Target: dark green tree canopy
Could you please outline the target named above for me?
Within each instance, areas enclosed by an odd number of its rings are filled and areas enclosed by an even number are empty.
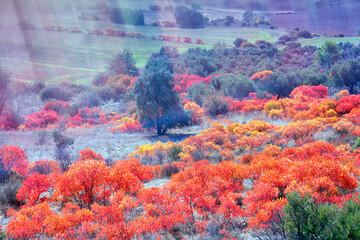
[[[182,5],[175,6],[175,10],[174,14],[177,24],[179,24],[180,28],[195,28],[193,29],[199,28],[203,28],[204,26],[204,19],[203,15],[199,12],[193,9],[190,9]]]
[[[173,80],[173,69],[167,56],[160,56],[156,57],[151,57],[146,66],[144,72],[137,80],[134,85],[135,91],[135,96],[136,104],[140,114],[141,121],[146,128],[156,127],[158,135],[166,134],[167,129],[177,126],[181,126],[188,125],[190,120],[189,115],[185,113],[183,109],[180,105],[178,93],[172,88],[174,87]]]
[[[326,40],[324,44],[321,48],[316,51],[315,57],[316,59],[322,66],[330,68],[331,66],[332,65],[340,59],[340,53],[338,45],[333,41],[329,40]]]
[[[357,91],[355,91],[355,86],[360,83],[360,63],[358,60],[354,59],[350,59],[343,63],[338,65],[334,65],[332,72],[334,79],[336,85],[341,87],[344,86],[349,87],[349,91],[352,95],[353,94]]]

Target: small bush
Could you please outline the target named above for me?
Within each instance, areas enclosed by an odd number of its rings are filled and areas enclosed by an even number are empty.
[[[175,161],[179,161],[182,159],[179,156],[179,155],[182,151],[182,147],[178,145],[175,145],[171,148],[170,148],[167,154],[170,159],[170,161],[175,162]]]
[[[302,38],[311,38],[313,37],[311,33],[309,31],[305,30],[302,30],[297,33],[297,37]]]
[[[180,170],[176,165],[170,164],[166,164],[166,165],[162,167],[161,172],[161,177],[166,178],[171,178],[171,176],[179,172]]]
[[[183,40],[184,43],[192,43],[192,41],[190,37],[184,37]]]
[[[56,100],[65,101],[69,101],[71,98],[72,97],[70,93],[64,89],[61,88],[56,86],[47,86],[49,87],[45,87],[40,93],[40,97],[42,101],[49,101]]]
[[[34,94],[39,94],[41,90],[42,90],[46,87],[44,83],[40,82],[35,82],[37,83],[32,84],[31,88],[31,92],[36,93]]]
[[[199,82],[194,84],[187,89],[188,93],[188,95],[191,101],[194,102],[200,106],[202,106],[203,103],[205,98],[211,95],[215,92],[213,87],[210,84],[209,86],[207,85],[203,82]]]
[[[231,22],[229,21],[225,21],[223,25],[226,26],[231,26]]]
[[[60,167],[58,162],[54,160],[41,159],[34,162],[29,174],[35,173],[36,172],[40,174],[47,175],[52,173],[56,173],[60,172]]]
[[[18,23],[21,30],[35,30],[36,28],[35,26],[28,21],[26,20],[22,20],[24,21],[21,21]]]
[[[36,144],[39,145],[44,145],[47,141],[48,133],[46,129],[40,129],[42,130],[35,131],[34,134],[36,138]]]
[[[243,42],[247,42],[247,40],[246,39],[239,38],[235,39],[236,40],[232,43],[238,48],[241,47],[241,46]]]
[[[55,102],[49,102],[44,105],[43,109],[44,111],[51,110],[52,110],[58,113],[59,114],[63,114],[68,107],[70,107],[70,104],[66,102],[61,101],[57,101]]]
[[[78,113],[79,109],[81,109],[85,107],[91,108],[99,106],[101,104],[101,100],[99,96],[94,92],[89,92],[91,93],[84,93],[78,96],[74,103],[73,103],[69,108],[70,115],[74,115]]]
[[[0,185],[0,209],[4,212],[2,213],[6,213],[6,210],[10,207],[17,209],[23,204],[22,202],[17,200],[16,195],[18,191],[18,190],[21,186],[21,183],[17,181],[10,181]]]
[[[68,149],[70,145],[74,144],[74,139],[65,136],[59,131],[57,130],[53,132],[53,136],[55,144],[56,144],[55,157],[56,159],[60,164],[63,171],[66,171],[73,161],[73,159]]]
[[[355,150],[359,148],[360,148],[360,137],[358,138],[357,138],[354,144],[353,149]]]
[[[9,130],[17,129],[23,122],[24,121],[22,117],[17,114],[13,109],[5,109],[7,110],[3,111],[2,116],[0,116],[0,129]]]
[[[205,109],[207,114],[214,117],[220,114],[222,115],[228,113],[229,109],[229,106],[227,100],[222,98],[222,97],[215,95],[213,95],[209,97],[204,101],[204,107]]]
[[[150,10],[153,11],[161,11],[162,10],[161,6],[154,4],[156,5],[150,5]]]
[[[235,16],[230,16],[230,15],[226,17],[226,20],[232,23],[233,23],[235,18],[233,17]]]
[[[105,85],[108,79],[108,76],[106,74],[102,73],[98,73],[97,76],[96,74],[92,81],[92,84],[99,87],[100,86],[101,86]]]
[[[156,26],[157,27],[161,26],[161,23],[158,21],[154,20],[153,22],[152,20],[151,26]]]
[[[124,98],[127,91],[124,87],[116,85],[105,85],[107,86],[102,86],[102,87],[98,89],[97,94],[103,101],[110,101],[108,100],[118,101],[123,98]]]

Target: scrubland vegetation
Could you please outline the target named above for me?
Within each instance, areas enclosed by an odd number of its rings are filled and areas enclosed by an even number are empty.
[[[301,45],[298,39],[318,37],[305,30],[294,29],[274,42],[258,39],[254,42],[235,36],[231,47],[220,41],[208,49],[191,46],[184,52],[171,45],[151,54],[144,68],[138,68],[132,52],[125,47],[106,60],[106,70],[97,73],[89,84],[74,84],[69,81],[56,83],[28,83],[13,80],[5,69],[0,69],[0,134],[17,134],[20,142],[26,138],[26,133],[33,132],[33,142],[48,151],[46,146],[53,145],[51,158],[30,159],[23,148],[8,143],[8,139],[0,138],[0,211],[9,221],[3,226],[0,238],[7,239],[360,239],[360,202],[358,193],[360,170],[360,45],[348,42],[324,41],[321,46]],[[138,136],[152,136],[152,143],[141,144],[120,158],[103,155],[86,146],[75,155],[72,147],[78,141],[72,129],[80,131],[95,129],[102,131],[95,138]],[[173,11],[179,28],[203,28],[212,22],[203,18],[197,4],[191,8],[150,5],[150,11]],[[142,12],[102,6],[114,23],[144,25]],[[142,35],[134,35],[110,28],[104,32],[88,29],[90,34],[145,40]],[[267,24],[255,18],[253,12],[246,11],[241,23],[257,27]],[[177,135],[173,142],[163,137],[168,134]],[[45,31],[61,31],[64,29],[48,26]],[[72,27],[64,31],[80,33],[80,29]],[[194,40],[189,36],[179,40],[186,43]],[[232,24],[237,21],[230,16],[225,20]],[[189,13],[194,19],[182,19]],[[196,39],[197,44],[203,44],[202,39]],[[96,135],[88,135],[89,142]]]

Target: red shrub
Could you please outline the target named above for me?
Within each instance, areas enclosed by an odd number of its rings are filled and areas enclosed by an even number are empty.
[[[67,102],[59,101],[55,101],[57,102],[49,102],[44,105],[43,109],[44,111],[51,110],[52,110],[60,114],[61,113],[63,113],[66,108],[70,107],[70,104]]]
[[[323,98],[328,96],[329,95],[327,87],[321,85],[317,86],[313,86],[305,85],[296,88],[290,93],[290,97],[293,98],[299,97],[300,96],[304,96],[316,98]]]
[[[36,112],[30,115],[29,115],[25,118],[26,120],[24,124],[28,129],[32,129],[43,128],[47,127],[47,125],[56,123],[57,122],[61,119],[61,116],[56,112],[52,110],[45,110],[37,112]]]

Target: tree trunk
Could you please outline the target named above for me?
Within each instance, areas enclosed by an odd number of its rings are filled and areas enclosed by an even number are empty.
[[[158,116],[156,120],[157,122],[157,135],[162,135],[161,126],[160,120]]]

